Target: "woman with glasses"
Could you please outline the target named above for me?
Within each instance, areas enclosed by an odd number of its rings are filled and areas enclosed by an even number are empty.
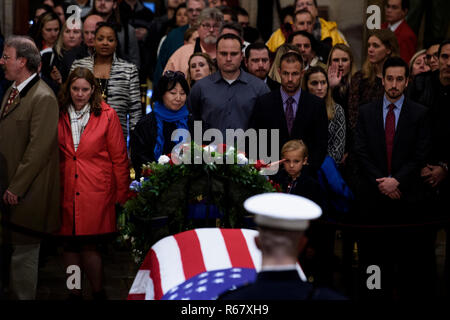
[[[74,61],[71,71],[78,67],[84,67],[88,69],[92,72],[99,83],[102,99],[106,102],[116,111],[122,126],[124,138],[126,139],[128,135],[128,131],[132,131],[142,116],[142,111],[138,70],[135,64],[126,61],[117,57],[116,50],[118,45],[117,38],[117,33],[115,25],[106,22],[102,22],[97,25],[95,36],[95,55]]]
[[[189,93],[189,86],[183,73],[179,72],[166,71],[160,79],[153,93],[152,100],[153,104],[152,111],[139,121],[131,136],[130,143],[132,163],[136,173],[136,178],[140,178],[142,165],[158,160],[160,156],[170,154],[175,145],[184,140],[182,138],[172,141],[172,133],[177,129],[190,130],[192,122],[186,103],[187,96]]]
[[[75,68],[70,74],[60,93],[60,115],[58,126],[60,157],[62,224],[59,235],[63,236],[64,250],[63,256],[66,267],[75,265],[80,267],[86,274],[91,286],[94,299],[105,300],[106,296],[103,287],[103,272],[102,261],[99,245],[111,241],[117,230],[115,208],[115,204],[124,204],[127,199],[129,180],[129,174],[127,152],[119,120],[115,111],[102,100],[100,89],[91,71],[85,68]],[[82,299],[81,290],[71,289],[71,298]]]
[[[431,69],[431,71],[435,71],[439,69],[438,52],[440,44],[438,43],[436,44],[434,44],[428,47],[426,51],[426,61],[428,65]]]

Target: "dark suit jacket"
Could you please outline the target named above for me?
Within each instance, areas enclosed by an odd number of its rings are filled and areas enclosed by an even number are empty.
[[[387,165],[387,159],[383,113],[383,100],[379,99],[360,107],[358,123],[356,128],[355,143],[355,152],[359,165],[363,189],[363,195],[374,202],[367,203],[367,207],[373,204],[373,208],[390,208],[394,205],[419,204],[423,197],[424,185],[420,176],[420,171],[424,166],[431,147],[430,132],[427,110],[424,106],[418,104],[406,98],[403,104],[396,129],[392,154],[391,175],[400,183],[399,188],[402,194],[401,200],[392,200],[378,191],[378,184],[375,179],[389,176]],[[404,214],[412,218],[414,214],[410,212]],[[408,223],[408,218],[400,222]],[[380,214],[389,212],[381,210]],[[400,213],[395,216],[400,218]]]
[[[258,273],[256,281],[249,285],[243,286],[233,291],[228,291],[221,295],[218,300],[346,300],[345,297],[329,289],[324,288],[316,289],[310,284],[301,280],[296,270],[290,271],[263,271]]]
[[[280,88],[280,83],[274,80],[268,76],[267,77],[266,84],[269,88],[271,92],[272,91],[279,90]]]
[[[308,148],[309,152],[307,171],[315,176],[327,154],[328,136],[328,120],[326,112],[326,108],[323,100],[307,92],[302,90],[299,101],[298,107],[291,134],[289,134],[280,90],[276,90],[259,97],[256,102],[252,115],[250,119],[249,128],[260,129],[279,129],[279,148],[278,152],[280,152],[283,144],[293,139],[302,139]],[[270,140],[268,150],[270,151]],[[270,132],[268,134],[270,138]]]

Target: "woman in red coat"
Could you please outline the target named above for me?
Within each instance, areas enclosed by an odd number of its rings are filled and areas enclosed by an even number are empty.
[[[60,116],[58,125],[60,157],[62,224],[60,235],[64,236],[64,261],[67,267],[71,265],[77,265],[85,272],[90,282],[94,298],[106,298],[103,288],[102,277],[103,269],[101,255],[96,245],[116,231],[115,205],[125,203],[129,184],[129,173],[127,153],[121,126],[116,112],[102,101],[100,90],[92,73],[87,68],[76,68],[71,73],[61,90],[59,99],[60,105]],[[70,297],[81,297],[81,290],[73,289]]]

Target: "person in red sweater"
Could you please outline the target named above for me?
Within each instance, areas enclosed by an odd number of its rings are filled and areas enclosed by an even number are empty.
[[[397,38],[399,45],[400,55],[403,60],[408,63],[415,53],[417,45],[417,37],[416,35],[407,23],[405,19],[409,8],[409,0],[386,0],[385,5],[385,12],[386,22],[381,25],[382,29],[389,29],[394,32]]]

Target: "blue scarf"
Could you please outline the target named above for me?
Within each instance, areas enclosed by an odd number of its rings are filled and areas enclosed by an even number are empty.
[[[154,113],[157,123],[157,136],[154,151],[155,160],[157,161],[162,154],[164,146],[163,121],[173,123],[175,123],[177,129],[184,129],[188,130],[188,126],[187,122],[189,113],[187,106],[185,105],[177,111],[173,111],[166,108],[163,104],[159,102],[155,102],[153,108],[152,112]],[[181,143],[184,139],[182,136],[177,143]]]

